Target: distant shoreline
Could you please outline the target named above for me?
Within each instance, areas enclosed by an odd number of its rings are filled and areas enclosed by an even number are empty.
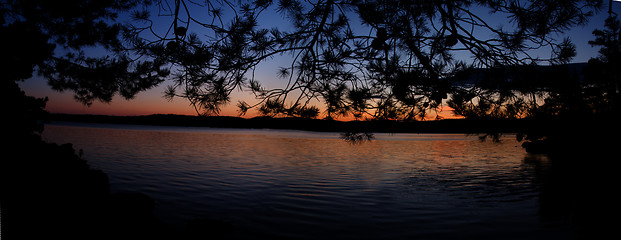
[[[229,128],[264,129],[278,129],[301,130],[319,132],[365,132],[388,133],[465,133],[469,134],[486,133],[517,133],[523,131],[532,121],[521,119],[486,120],[458,119],[452,119],[429,121],[413,121],[409,122],[384,120],[362,121],[343,121],[315,119],[257,117],[248,119],[239,117],[219,116],[206,116],[208,117],[167,114],[160,114],[137,116],[84,115],[78,114],[63,114],[51,113],[49,121],[91,123],[121,124],[136,125],[167,126],[196,127]]]

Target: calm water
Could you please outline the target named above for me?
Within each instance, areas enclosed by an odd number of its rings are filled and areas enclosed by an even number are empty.
[[[45,126],[44,139],[58,143],[73,142],[75,149],[83,149],[83,156],[93,168],[102,170],[109,175],[112,191],[136,191],[146,193],[156,200],[156,215],[165,222],[182,229],[189,219],[206,218],[231,222],[238,230],[236,236],[241,238],[346,239],[453,239],[460,238],[521,239],[566,238],[570,231],[562,220],[548,220],[540,216],[540,188],[536,168],[526,160],[528,156],[511,135],[500,143],[480,142],[476,137],[459,134],[378,134],[375,141],[353,146],[340,139],[338,133],[321,133],[274,130],[226,130],[222,129],[57,123]]]

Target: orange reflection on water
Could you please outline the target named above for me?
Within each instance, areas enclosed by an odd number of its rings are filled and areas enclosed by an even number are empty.
[[[74,126],[47,125],[43,137],[55,142],[72,142],[77,149],[83,149],[84,156],[93,167],[108,173],[113,191],[139,191],[153,197],[164,210],[163,219],[182,224],[194,216],[223,217],[232,216],[235,223],[250,232],[292,236],[305,236],[332,231],[343,238],[354,236],[362,237],[385,232],[372,229],[378,226],[391,227],[390,232],[402,232],[412,236],[428,233],[417,228],[421,224],[432,231],[444,231],[458,227],[476,228],[482,222],[502,216],[503,220],[516,209],[521,215],[524,211],[523,199],[533,199],[531,182],[534,176],[523,169],[524,152],[509,135],[502,143],[480,142],[477,137],[458,134],[376,134],[376,140],[353,146],[340,138],[338,133],[318,133],[298,131],[133,126],[122,125]],[[519,202],[507,212],[500,212],[485,202]],[[537,216],[536,208],[529,205],[528,209],[535,209],[527,216]],[[347,227],[359,222],[363,224],[351,229]]]

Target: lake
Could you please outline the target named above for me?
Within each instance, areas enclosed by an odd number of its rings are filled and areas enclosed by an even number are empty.
[[[129,191],[146,193],[156,201],[155,215],[162,221],[182,230],[190,219],[213,219],[231,223],[236,229],[235,238],[247,239],[532,239],[568,238],[572,235],[571,224],[564,218],[543,216],[541,206],[541,170],[546,168],[545,157],[528,155],[513,136],[505,136],[500,143],[478,141],[478,137],[461,134],[376,134],[376,140],[353,145],[341,139],[339,133],[323,133],[287,130],[223,129],[100,124],[54,123],[45,126],[43,138],[56,143],[73,143],[75,150],[80,149],[92,168],[102,170],[108,174],[113,192]]]

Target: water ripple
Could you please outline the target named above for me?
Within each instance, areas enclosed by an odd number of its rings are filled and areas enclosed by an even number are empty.
[[[514,141],[506,140],[500,144],[478,142],[477,138],[460,135],[378,135],[378,140],[360,145],[352,146],[338,139],[338,135],[300,132],[256,131],[252,130],[231,132],[201,130],[196,132],[166,129],[125,130],[46,125],[45,137],[56,142],[72,142],[78,148],[83,149],[90,165],[108,173],[113,191],[126,190],[141,191],[153,197],[157,203],[157,214],[169,223],[182,228],[187,220],[194,218],[212,218],[230,220],[238,229],[240,238],[259,239],[287,238],[306,239],[324,238],[367,239],[455,238],[497,231],[494,227],[501,223],[507,232],[530,232],[536,225],[538,190],[533,169],[524,164],[524,152]]]

